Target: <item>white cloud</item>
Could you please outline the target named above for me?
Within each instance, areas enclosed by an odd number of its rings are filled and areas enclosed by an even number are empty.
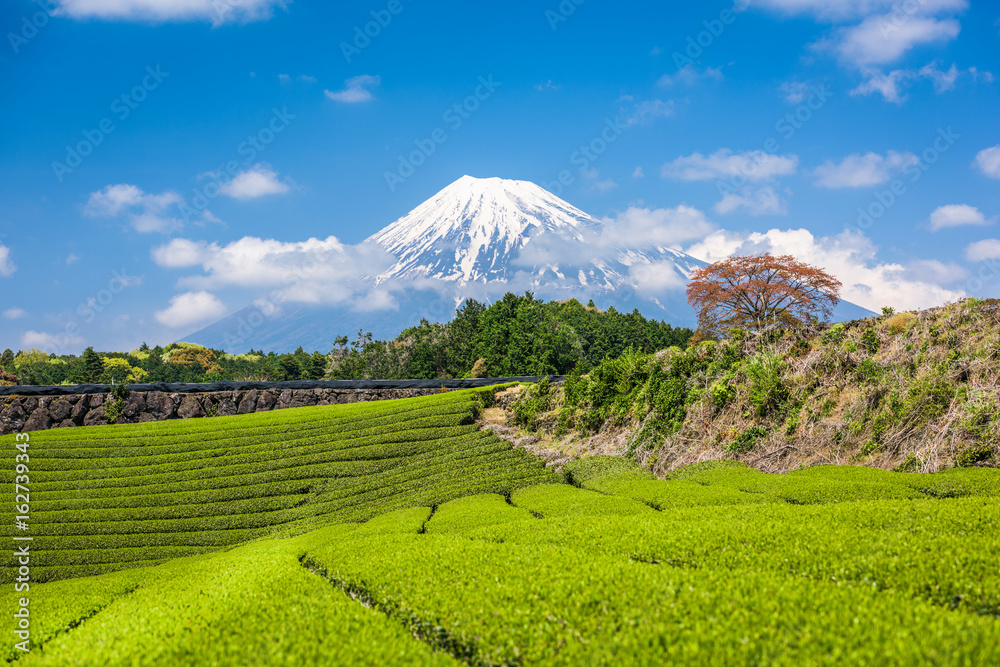
[[[1000,259],[1000,240],[996,239],[986,239],[970,244],[965,251],[965,255],[968,260],[972,262],[976,262],[991,259]]]
[[[366,75],[361,75],[345,80],[345,89],[338,91],[324,90],[326,96],[336,101],[349,104],[365,102],[369,101],[373,99],[373,95],[369,88],[380,85],[382,79],[378,76]]]
[[[930,230],[936,231],[946,228],[969,225],[984,226],[996,222],[996,217],[987,220],[985,215],[975,207],[963,204],[940,206],[930,214]]]
[[[275,7],[286,7],[286,0],[54,0],[58,7],[52,14],[78,19],[90,19],[163,22],[168,21],[208,21],[215,25],[232,22],[249,22],[270,19]]]
[[[937,60],[922,67],[918,72],[919,75],[932,81],[934,86],[935,91],[939,93],[947,91],[953,88],[960,73],[955,63],[946,71],[941,70],[938,66]]]
[[[927,281],[939,284],[947,284],[968,278],[970,274],[965,268],[953,263],[946,264],[937,260],[914,260],[907,265],[904,275],[908,280]]]
[[[67,266],[69,266],[79,262],[81,258],[77,255],[72,253],[67,256],[65,262]]]
[[[721,179],[741,177],[754,182],[770,180],[778,176],[795,174],[799,158],[795,155],[777,155],[758,150],[734,154],[730,149],[721,149],[707,156],[697,152],[689,156],[680,157],[662,166],[661,176],[675,180],[692,181]]]
[[[10,248],[0,243],[0,276],[7,277],[11,276],[16,270],[16,266],[10,258]]]
[[[906,9],[912,6],[911,12],[936,13],[946,11],[958,11],[966,8],[968,4],[967,0],[916,0],[912,2],[903,3],[898,0],[747,0],[746,4],[790,15],[807,14],[821,22],[842,22],[860,19],[878,12],[890,12],[898,9],[900,13],[897,20],[907,16]]]
[[[956,268],[943,265],[922,278],[913,274],[923,265],[916,263],[906,265],[891,263],[880,263],[877,258],[877,249],[867,237],[857,232],[845,231],[835,236],[817,238],[807,229],[787,230],[772,229],[765,233],[742,233],[718,231],[686,250],[689,254],[708,262],[718,261],[729,256],[767,252],[780,255],[788,254],[803,262],[825,269],[843,283],[841,295],[843,299],[877,312],[886,305],[901,309],[915,309],[932,307],[964,297],[963,291],[946,289],[935,282],[943,273],[951,282]]]
[[[4,310],[2,314],[5,319],[14,320],[26,317],[29,314],[24,309],[17,307],[13,307],[6,310]]]
[[[637,166],[634,171],[632,175],[632,179],[640,179],[645,177],[644,169],[640,166]]]
[[[540,83],[535,85],[535,90],[540,92],[549,91],[547,90],[557,91],[562,88],[562,84],[554,84],[552,80],[548,80],[544,83]]]
[[[718,180],[723,197],[715,206],[715,211],[722,214],[744,209],[752,215],[783,214],[787,212],[787,205],[775,188],[764,183],[774,182],[778,177],[794,174],[797,170],[798,158],[795,154],[778,155],[758,150],[734,154],[730,149],[721,149],[708,156],[698,153],[678,158],[661,166],[661,175],[666,178],[684,181]],[[752,188],[748,183],[758,184]]]
[[[56,352],[64,350],[68,345],[79,346],[83,344],[84,339],[78,336],[71,336],[67,334],[61,334],[57,336],[49,333],[30,330],[23,333],[21,337],[21,344],[22,348],[35,348],[50,352]]]
[[[704,237],[715,229],[715,225],[698,209],[685,205],[672,208],[656,209],[630,207],[614,216],[603,218],[601,228],[591,233],[584,233],[580,238],[563,238],[544,234],[531,238],[514,260],[515,265],[530,267],[550,266],[571,267],[582,267],[590,263],[616,262],[620,259],[619,253],[623,247],[640,252],[666,248],[680,249],[680,244]],[[634,282],[643,276],[633,276]]]
[[[743,209],[752,216],[769,215],[787,215],[787,203],[771,185],[758,188],[746,186],[738,189],[733,189],[725,193],[720,201],[715,204],[714,209],[717,213],[726,214]]]
[[[982,150],[976,156],[975,163],[978,167],[986,176],[996,179],[1000,179],[1000,143],[998,145]]]
[[[679,291],[684,289],[689,281],[688,277],[681,273],[672,261],[635,264],[630,267],[628,275],[630,281],[640,293],[647,293],[659,295],[666,291]]]
[[[609,178],[594,183],[590,188],[600,193],[606,193],[619,187],[617,182],[610,178]]]
[[[919,160],[915,154],[905,152],[888,151],[885,156],[871,152],[864,154],[855,153],[847,156],[839,164],[829,160],[815,169],[814,173],[818,178],[816,184],[822,187],[831,188],[864,187],[871,186],[886,182],[909,166],[918,164]]]
[[[396,260],[380,249],[368,244],[348,246],[331,236],[324,240],[312,238],[302,242],[284,242],[253,237],[245,237],[223,246],[185,239],[175,239],[152,250],[152,258],[158,265],[169,268],[184,268],[201,267],[205,274],[180,278],[179,285],[191,289],[214,289],[230,286],[250,288],[271,288],[278,291],[280,298],[290,301],[312,303],[342,303],[354,297],[364,286],[354,279],[364,275],[376,275],[389,268]]]
[[[175,192],[167,191],[160,194],[146,193],[136,186],[128,184],[107,185],[103,190],[92,193],[84,207],[83,213],[89,217],[118,217],[124,213],[134,229],[141,233],[151,233],[156,232],[167,233],[184,227],[181,218],[171,216],[170,210],[183,203],[183,198]]]
[[[849,92],[850,96],[865,95],[880,93],[886,101],[901,104],[906,98],[901,89],[902,84],[906,81],[913,78],[913,72],[908,70],[893,70],[887,74],[877,71],[870,71],[866,74],[867,79]]]
[[[783,82],[779,88],[785,101],[791,104],[801,104],[807,97],[811,93],[810,86],[808,82],[793,81]]]
[[[187,327],[196,324],[218,319],[225,315],[227,309],[223,303],[211,293],[204,291],[193,291],[180,294],[171,298],[169,307],[163,310],[155,312],[155,317],[161,324],[173,328]]]
[[[861,68],[869,66],[884,65],[895,62],[912,49],[921,45],[947,42],[956,38],[960,31],[960,23],[954,19],[938,19],[925,16],[910,16],[903,20],[894,21],[891,14],[868,17],[857,25],[837,30],[831,40],[822,41],[816,46],[822,50],[831,49],[842,61],[851,66]]]
[[[275,172],[260,163],[250,169],[240,172],[229,181],[220,187],[220,192],[230,197],[241,200],[246,200],[274,194],[280,194],[287,193],[290,189],[288,183],[280,180]]]
[[[651,209],[647,208],[631,207],[619,213],[613,218],[605,218],[599,245],[606,247],[620,247],[624,242],[631,247],[641,248],[651,246],[669,247],[704,237],[715,229],[715,225],[711,223],[702,211],[686,205],[681,205],[673,208]]]
[[[975,82],[981,81],[988,83],[993,82],[993,75],[989,72],[981,72],[974,67],[960,71],[954,62],[948,70],[942,70],[936,60],[918,69],[898,69],[885,73],[873,68],[864,68],[862,72],[866,79],[848,93],[853,96],[881,94],[885,100],[899,105],[908,98],[904,89],[914,82],[922,79],[931,81],[936,93],[942,93],[952,89],[959,78],[966,74]]]
[[[694,85],[704,80],[721,80],[724,78],[720,67],[717,68],[707,67],[700,69],[694,64],[688,63],[672,75],[668,74],[663,75],[658,81],[659,85],[670,86],[677,84]]]
[[[674,112],[674,105],[673,101],[664,101],[657,99],[635,103],[630,111],[624,113],[626,117],[626,125],[634,125],[647,123],[659,118],[670,117]]]

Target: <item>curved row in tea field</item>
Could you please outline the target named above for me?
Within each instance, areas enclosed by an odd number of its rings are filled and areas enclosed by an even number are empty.
[[[4,656],[25,665],[377,664],[564,665],[593,664],[775,665],[1000,664],[1000,541],[1000,473],[966,468],[926,476],[830,465],[771,476],[728,461],[688,466],[662,482],[625,460],[599,457],[574,462],[561,478],[471,423],[480,400],[473,391],[397,402],[298,411],[170,425],[160,439],[130,428],[82,429],[39,444],[38,534],[40,572],[58,581],[31,585],[33,652],[23,655],[8,647]],[[114,466],[99,451],[116,452]],[[16,604],[8,587],[2,604]]]

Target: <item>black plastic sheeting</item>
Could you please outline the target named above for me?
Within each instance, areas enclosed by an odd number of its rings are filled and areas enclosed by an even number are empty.
[[[273,389],[292,389],[299,390],[322,389],[359,390],[390,389],[464,389],[516,382],[530,383],[539,381],[543,376],[521,376],[501,378],[431,380],[332,380],[324,381],[302,380],[282,382],[235,382],[229,381],[210,383],[158,383],[130,385],[130,390],[137,392],[195,393]],[[110,393],[111,385],[89,384],[72,385],[38,386],[0,386],[0,396],[56,396]],[[564,376],[548,376],[552,382],[563,380]]]

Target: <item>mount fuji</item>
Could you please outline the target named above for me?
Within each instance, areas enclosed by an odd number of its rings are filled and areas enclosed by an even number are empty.
[[[336,336],[369,330],[377,338],[390,338],[423,319],[447,322],[465,299],[474,298],[488,303],[508,292],[532,292],[539,298],[560,300],[573,298],[626,312],[638,309],[643,315],[681,326],[694,326],[694,313],[686,303],[684,288],[692,271],[707,264],[694,257],[656,242],[655,234],[620,239],[621,230],[596,219],[531,182],[464,176],[365,241],[396,261],[387,269],[355,277],[351,289],[366,295],[353,306],[318,307],[292,303],[250,306],[182,339],[232,353],[251,348],[284,352],[298,348],[327,350]],[[844,319],[866,316],[869,312],[848,303],[848,310],[836,314]]]

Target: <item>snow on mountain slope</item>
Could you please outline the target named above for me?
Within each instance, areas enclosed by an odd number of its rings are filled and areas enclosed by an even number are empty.
[[[322,308],[286,302],[279,313],[257,312],[250,306],[183,339],[228,351],[255,348],[282,352],[301,346],[307,349],[328,349],[335,336],[364,330],[388,339],[425,318],[432,321],[448,321],[462,302],[471,297],[488,303],[508,292],[533,291],[538,298],[594,300],[599,307],[628,312],[637,309],[646,316],[683,326],[695,325],[694,311],[687,305],[684,289],[691,272],[705,262],[596,219],[531,182],[464,176],[368,239],[398,259],[386,272],[359,278],[370,298],[362,300],[370,308],[363,313],[343,306]],[[845,319],[860,316],[852,311]]]
[[[660,247],[641,248],[614,247],[620,240],[610,238],[603,223],[531,182],[492,178],[480,179],[465,175],[404,216],[368,239],[399,259],[390,270],[374,278],[376,285],[395,280],[435,279],[460,285],[498,283],[497,287],[516,282],[533,289],[558,288],[618,289],[636,277],[634,267],[669,262],[677,266],[677,279],[686,278],[690,271],[705,264],[676,250]]]
[[[507,279],[510,260],[535,232],[555,234],[564,239],[582,241],[600,228],[600,222],[532,183],[494,178],[481,179],[463,176],[406,215],[368,239],[400,259],[393,268],[376,278],[377,284],[395,278],[409,279],[427,277],[463,283]]]

